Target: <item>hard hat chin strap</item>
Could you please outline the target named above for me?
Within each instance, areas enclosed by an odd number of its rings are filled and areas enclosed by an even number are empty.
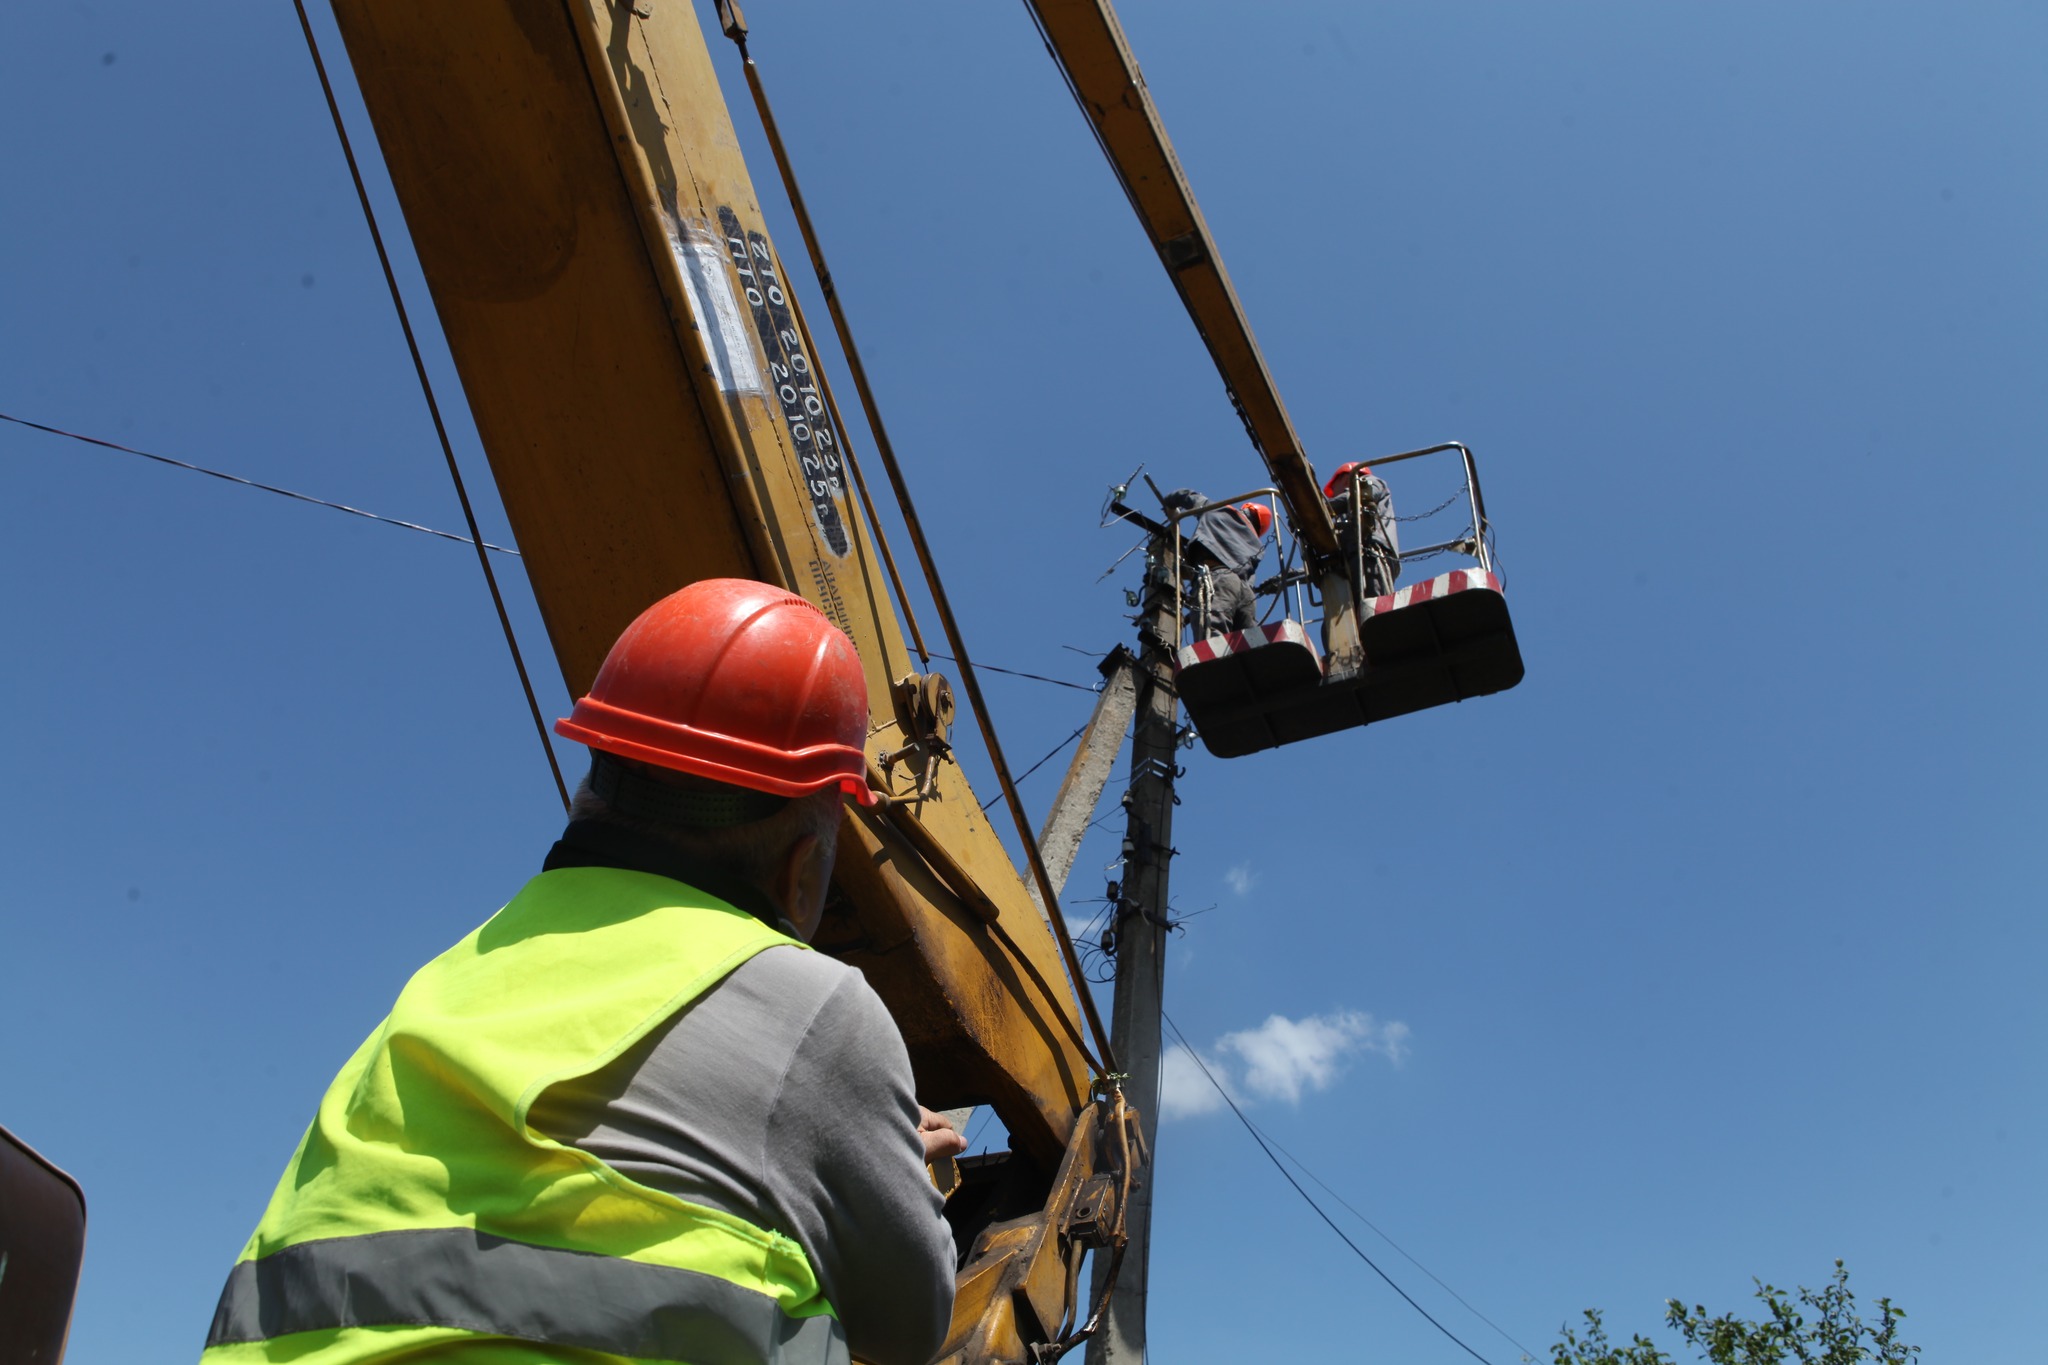
[[[664,825],[711,829],[752,824],[777,814],[789,804],[789,797],[720,784],[720,790],[696,790],[673,786],[630,769],[603,750],[594,750],[589,782],[592,793],[613,811],[628,818]]]

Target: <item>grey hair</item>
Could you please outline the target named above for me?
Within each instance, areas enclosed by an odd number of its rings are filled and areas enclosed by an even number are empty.
[[[605,824],[663,843],[710,870],[740,880],[766,895],[774,895],[774,883],[790,853],[805,835],[815,835],[829,858],[835,851],[844,798],[836,788],[792,798],[775,813],[748,823],[715,828],[690,826],[621,813],[597,794],[587,773],[571,801],[570,820]],[[740,791],[728,784],[613,756],[606,760],[623,765],[638,776],[681,790],[714,793]]]

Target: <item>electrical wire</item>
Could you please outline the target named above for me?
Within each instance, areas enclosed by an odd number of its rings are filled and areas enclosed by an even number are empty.
[[[1105,827],[1113,820],[1119,818],[1119,811],[1113,810],[1090,822],[1086,828],[1091,830]]]
[[[1094,687],[1037,674],[995,666],[977,661],[973,666],[979,670],[993,672],[1039,681],[1092,694],[1098,694],[1101,690],[1099,685]],[[944,654],[933,652],[929,657],[957,664],[958,660]]]
[[[489,557],[452,446],[360,169],[303,0],[292,0],[368,227],[460,505],[506,640],[542,748],[565,812],[571,807],[569,794]]]
[[[1128,549],[1115,561],[1099,575],[1094,583],[1099,584],[1108,578],[1133,554],[1144,548],[1150,537],[1139,541]]]
[[[1025,780],[1083,734],[1088,728],[1085,723],[1060,742],[1036,762],[1015,778],[1015,782],[1020,785]],[[981,805],[984,814],[994,803],[1003,798],[1000,792]]]
[[[1,412],[0,420],[65,438],[133,455],[162,464],[278,495],[290,499],[350,514],[354,516],[464,544],[476,544],[471,538],[408,521],[382,515],[349,505],[331,501],[104,439],[59,428]],[[519,550],[484,541],[484,549],[518,558]]]
[[[1538,1359],[1537,1355],[1466,1300],[1453,1288],[1397,1243],[1382,1229],[1347,1200],[1269,1133],[1253,1121],[1247,1120],[1253,1128],[1315,1184],[1321,1188],[1406,1260],[1429,1278],[1474,1316],[1530,1360]]]
[[[1452,1332],[1418,1303],[1354,1242],[1291,1174],[1217,1077],[1211,1072],[1174,1021],[1162,1010],[1161,1017],[1183,1049],[1196,1064],[1272,1164],[1309,1206],[1348,1248],[1420,1315],[1443,1335],[1483,1365],[1491,1365],[1490,1361]]]

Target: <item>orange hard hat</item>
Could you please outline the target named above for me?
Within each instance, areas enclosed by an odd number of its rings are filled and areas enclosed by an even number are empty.
[[[711,579],[692,584],[652,605],[631,623],[612,646],[588,694],[555,727],[556,733],[594,749],[742,787],[794,798],[837,786],[865,806],[881,800],[866,782],[864,749],[869,716],[867,686],[855,646],[815,605],[785,590],[745,579]]]
[[[1237,510],[1244,514],[1250,521],[1257,533],[1262,537],[1268,532],[1272,521],[1272,512],[1265,504],[1254,501],[1248,501],[1237,505]]]
[[[1326,498],[1332,498],[1348,486],[1351,476],[1356,473],[1362,476],[1371,476],[1371,468],[1362,461],[1351,461],[1339,466],[1324,486],[1323,491]]]

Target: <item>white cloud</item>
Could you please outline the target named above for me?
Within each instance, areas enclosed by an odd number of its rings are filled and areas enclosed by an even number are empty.
[[[1345,1010],[1293,1021],[1277,1013],[1255,1028],[1226,1034],[1215,1046],[1219,1053],[1236,1055],[1244,1063],[1244,1086],[1253,1094],[1298,1104],[1304,1090],[1323,1091],[1334,1082],[1347,1055],[1361,1051],[1382,1053],[1397,1065],[1406,1058],[1408,1029],[1404,1023],[1377,1024],[1369,1014]]]
[[[1224,880],[1231,890],[1240,896],[1247,896],[1257,884],[1257,873],[1249,862],[1234,865],[1225,871]]]
[[[1163,1054],[1161,1066],[1160,1114],[1163,1119],[1174,1119],[1208,1113],[1223,1108],[1223,1099],[1210,1079],[1203,1074],[1194,1057],[1182,1046],[1174,1044]]]
[[[1220,1082],[1241,1105],[1260,1098],[1298,1104],[1304,1094],[1329,1090],[1355,1055],[1377,1053],[1398,1067],[1407,1059],[1411,1029],[1400,1021],[1377,1022],[1371,1014],[1350,1010],[1339,1010],[1295,1020],[1276,1014],[1253,1028],[1227,1033],[1201,1055],[1209,1076],[1185,1048],[1175,1044],[1162,1058],[1160,1112],[1163,1119],[1207,1114],[1224,1106],[1215,1084]]]

